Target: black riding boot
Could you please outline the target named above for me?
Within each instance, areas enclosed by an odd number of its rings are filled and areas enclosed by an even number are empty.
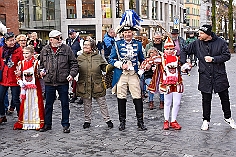
[[[144,124],[143,119],[143,102],[141,98],[139,99],[133,99],[133,102],[135,106],[137,120],[138,122],[137,121],[138,128],[140,131],[147,130],[147,129]]]
[[[128,100],[124,99],[119,99],[118,97],[118,105],[119,119],[120,123],[119,130],[121,131],[125,129],[126,115],[126,101]]]

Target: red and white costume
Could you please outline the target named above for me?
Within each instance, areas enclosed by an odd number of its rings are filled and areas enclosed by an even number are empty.
[[[180,106],[181,99],[183,91],[183,86],[181,74],[181,69],[179,64],[178,63],[178,58],[179,57],[175,56],[174,49],[174,44],[170,37],[168,37],[165,42],[164,47],[165,50],[164,53],[162,61],[162,66],[163,66],[161,74],[159,88],[160,92],[164,93],[164,119],[165,117],[164,128],[165,130],[169,129],[169,125],[174,129],[179,130],[181,129],[181,126],[177,123],[176,119]],[[173,104],[171,116],[171,121],[169,124],[170,111],[172,104]]]
[[[19,62],[18,65],[18,69],[21,70],[21,77],[17,76],[18,84],[20,81],[21,87],[21,96],[20,94],[21,101],[20,110],[18,120],[19,121],[14,124],[14,129],[27,129],[25,130],[31,129],[35,129],[37,130],[44,127],[44,105],[42,95],[42,91],[41,86],[39,81],[39,77],[37,73],[38,67],[38,60],[36,60],[33,56],[29,61],[25,60]]]

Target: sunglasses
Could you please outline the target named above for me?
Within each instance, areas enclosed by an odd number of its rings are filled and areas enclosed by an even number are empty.
[[[51,37],[53,38],[59,41],[59,40],[63,40],[63,38],[61,37]]]
[[[161,38],[153,38],[156,40],[161,40]]]
[[[28,41],[26,40],[18,40],[21,42]]]

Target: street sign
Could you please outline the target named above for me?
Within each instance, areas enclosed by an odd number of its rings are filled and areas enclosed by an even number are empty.
[[[174,25],[179,25],[179,18],[174,18]]]

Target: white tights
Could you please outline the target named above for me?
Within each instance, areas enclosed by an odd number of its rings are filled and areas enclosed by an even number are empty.
[[[172,104],[172,99],[173,101],[173,105],[172,109],[171,122],[174,122],[175,121],[179,110],[182,94],[183,93],[173,92],[172,93],[166,94],[164,96],[164,116],[165,120],[168,120],[169,121],[170,108]]]

